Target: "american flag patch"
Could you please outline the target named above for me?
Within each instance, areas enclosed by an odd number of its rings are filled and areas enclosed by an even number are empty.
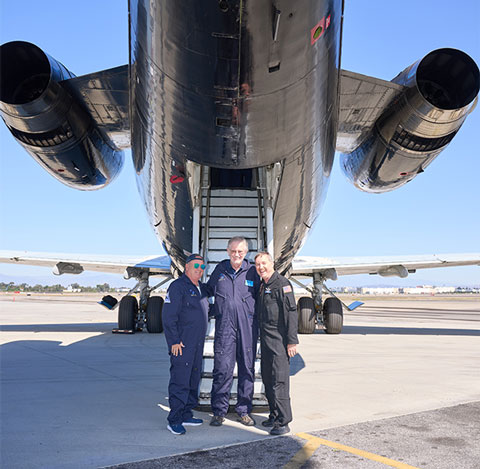
[[[289,285],[283,287],[283,291],[284,293],[288,293],[292,292],[292,287]]]

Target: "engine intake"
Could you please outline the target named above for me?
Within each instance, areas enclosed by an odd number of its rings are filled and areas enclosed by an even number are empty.
[[[0,112],[8,128],[17,141],[53,176],[68,186],[83,190],[98,189],[105,186],[117,176],[123,164],[123,155],[97,126],[88,111],[69,92],[63,82],[75,76],[63,66],[32,43],[14,41],[0,46]]]
[[[434,51],[402,72],[392,81],[405,87],[403,92],[390,104],[374,125],[372,131],[358,147],[350,153],[342,155],[341,165],[348,178],[359,188],[368,192],[383,192],[392,190],[402,186],[424,170],[452,140],[474,106],[473,102],[478,94],[480,85],[479,70],[476,64],[467,54],[455,49],[440,49]]]

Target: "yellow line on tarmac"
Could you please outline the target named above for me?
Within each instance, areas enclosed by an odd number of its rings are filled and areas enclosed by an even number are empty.
[[[308,441],[307,442],[284,467],[284,469],[298,469],[312,456],[316,449],[322,445],[335,449],[347,452],[399,469],[418,469],[416,467],[403,463],[381,456],[365,451],[313,436],[306,433],[298,433],[295,435]]]

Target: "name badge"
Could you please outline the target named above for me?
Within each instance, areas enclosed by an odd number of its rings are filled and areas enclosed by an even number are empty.
[[[251,280],[246,280],[245,283],[245,285],[249,287],[253,287],[254,285],[253,281]]]

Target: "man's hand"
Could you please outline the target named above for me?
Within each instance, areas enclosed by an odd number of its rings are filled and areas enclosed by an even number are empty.
[[[182,349],[184,346],[182,342],[178,343],[180,344],[173,344],[171,347],[171,351],[172,355],[176,356],[180,355],[181,357],[182,353]]]
[[[287,353],[289,357],[291,357],[295,356],[297,352],[296,348],[296,344],[288,344],[287,347]]]

